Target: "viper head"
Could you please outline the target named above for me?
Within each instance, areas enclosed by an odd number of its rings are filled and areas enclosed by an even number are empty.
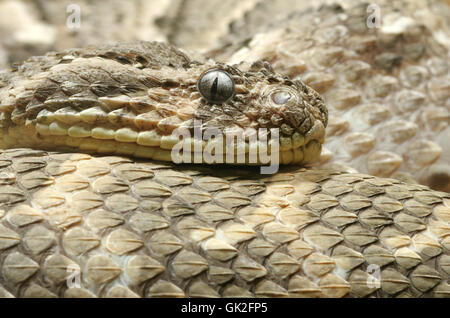
[[[215,156],[212,163],[261,163],[260,152],[264,150],[284,164],[304,164],[312,162],[319,156],[327,122],[327,111],[322,99],[316,92],[299,81],[293,81],[273,71],[268,63],[258,62],[243,72],[239,67],[207,60],[201,62],[195,61],[182,52],[172,47],[159,43],[144,42],[134,45],[120,45],[102,48],[73,50],[48,56],[44,59],[35,58],[24,63],[10,80],[10,84],[0,92],[2,137],[2,146],[7,148],[20,146],[55,150],[63,148],[98,153],[111,153],[169,161],[173,161],[173,148],[181,142],[183,154],[187,156],[198,154]],[[234,159],[225,161],[224,158],[231,148],[235,150]],[[227,138],[231,135],[236,139],[235,144],[227,148]],[[243,159],[237,156],[239,150],[243,153]],[[256,159],[250,156],[256,152]]]

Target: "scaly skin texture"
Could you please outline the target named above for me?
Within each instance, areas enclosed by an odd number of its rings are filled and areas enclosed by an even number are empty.
[[[253,28],[261,32],[245,42],[237,42],[249,36],[247,31],[252,29],[251,16],[235,25],[247,26],[244,30],[236,29],[224,40],[232,45],[214,52],[215,57],[231,64],[241,64],[241,68],[255,60],[266,60],[272,63],[275,70],[294,79],[300,79],[322,94],[329,110],[329,122],[326,141],[319,167],[345,169],[385,177],[391,177],[410,182],[419,182],[441,191],[450,191],[450,116],[449,109],[450,93],[449,53],[447,47],[438,41],[437,29],[431,30],[413,16],[412,3],[403,10],[394,10],[387,5],[381,6],[381,28],[368,28],[366,24],[367,16],[367,5],[358,5],[345,10],[339,6],[325,6],[318,10],[310,10],[300,13],[293,13],[289,19],[273,21],[264,28],[256,23]],[[450,36],[443,27],[440,34],[448,40]],[[435,21],[430,13],[428,21]]]
[[[0,161],[2,167],[0,193],[0,236],[1,292],[3,296],[35,297],[54,296],[79,297],[243,296],[362,297],[449,296],[450,222],[450,195],[419,185],[405,184],[396,180],[330,170],[300,169],[296,167],[285,167],[275,176],[262,176],[256,169],[198,165],[182,166],[114,156],[94,156],[78,153],[57,153],[26,149],[12,149],[1,152]],[[33,98],[45,96],[44,109],[53,106],[52,112],[74,106],[76,119],[79,112],[76,107],[93,107],[84,95],[71,100],[55,91],[63,88],[75,89],[73,78],[64,78],[70,73],[92,79],[93,65],[77,57],[94,51],[80,50],[51,57],[37,58],[18,72],[5,75],[3,93],[13,98],[2,100],[3,126],[16,145],[23,140],[13,133],[16,128],[37,126],[37,117],[33,118]],[[158,87],[170,92],[186,79],[196,82],[189,75],[198,77],[202,64],[186,67],[188,58],[179,51],[156,44],[140,44],[147,47],[139,54],[129,54],[135,47],[125,46],[99,50],[101,56],[89,61],[112,74],[128,74],[123,68],[135,71],[113,90],[105,81],[113,75],[101,76],[102,81],[90,85],[100,93],[99,84],[110,93],[102,102],[108,105],[140,105],[123,98],[115,98],[111,92],[122,89],[130,93],[145,91],[136,82],[143,80],[139,68],[146,65],[153,71],[161,70],[172,82],[153,77],[146,88]],[[32,86],[45,82],[49,75],[61,76],[56,90]],[[175,95],[169,96],[185,98],[199,109],[204,104],[193,96]],[[264,84],[264,78],[250,72],[245,78]],[[304,90],[300,83],[288,82],[275,82]],[[53,115],[52,120],[69,120],[66,111],[59,117]],[[261,64],[256,64],[262,75],[271,71]],[[375,273],[382,283],[378,286],[368,273]],[[320,111],[313,117],[325,125]],[[91,125],[97,125],[99,116],[96,112]],[[52,138],[54,148],[62,146],[55,143],[60,139]],[[310,92],[308,102],[317,96]],[[55,72],[47,71],[58,64]],[[126,123],[127,116],[118,116]]]
[[[258,170],[247,168],[238,169],[227,166],[219,169],[203,165],[183,167],[111,156],[93,157],[87,154],[49,153],[27,149],[13,149],[2,152],[0,159],[2,170],[0,236],[1,261],[0,295],[22,297],[185,297],[276,296],[307,297],[392,297],[449,297],[450,287],[446,282],[450,272],[450,194],[428,190],[426,186],[405,184],[396,180],[327,170],[287,168],[272,176],[261,176]],[[381,278],[381,285],[371,284],[376,265],[381,268],[376,277]]]
[[[275,29],[284,24],[288,21],[292,21],[294,16],[297,16],[297,22],[299,22],[297,13],[303,11],[305,15],[312,14],[318,9],[329,7],[342,8],[347,13],[352,12],[356,6],[362,9],[367,9],[369,5],[378,5],[381,20],[390,19],[389,15],[393,13],[398,13],[409,16],[417,22],[424,25],[441,43],[448,46],[450,43],[448,36],[449,28],[450,7],[446,1],[434,0],[420,0],[406,1],[400,0],[396,1],[380,0],[373,2],[369,2],[362,0],[320,0],[313,3],[301,2],[293,0],[285,0],[281,1],[273,0],[260,0],[250,9],[241,13],[240,17],[230,22],[229,23],[229,30],[220,37],[220,41],[224,45],[232,45],[250,39],[257,33],[266,32],[271,29]],[[373,7],[368,10],[364,10],[367,16],[374,13]],[[196,45],[195,41],[189,45]]]
[[[297,296],[307,297],[380,296],[449,296],[449,248],[450,194],[428,190],[426,186],[404,184],[398,181],[359,174],[341,173],[337,170],[317,170],[286,167],[273,176],[265,176],[251,168],[214,167],[203,165],[177,166],[112,156],[95,157],[79,153],[48,153],[40,150],[13,149],[3,151],[0,158],[2,168],[0,194],[1,214],[0,237],[1,289],[2,296],[35,297],[55,296],[76,297],[103,296],[107,297],[164,296]],[[76,70],[86,78],[92,68],[74,67],[82,61],[70,58],[67,64],[60,64],[57,56],[67,58],[67,53],[29,61],[19,72],[11,74],[2,92],[26,92],[24,81],[35,88],[25,96],[31,106],[33,98],[44,96],[54,110],[85,105],[71,100],[56,103],[49,93],[62,97],[57,91],[41,85],[51,75],[59,76],[58,88],[73,87],[63,71],[51,73],[52,65]],[[175,73],[163,72],[178,80],[165,89],[169,91],[182,81],[187,57],[177,50],[155,43],[144,43],[148,65],[157,65],[153,71],[170,64]],[[28,111],[18,93],[2,108],[5,114],[3,123],[6,137],[15,138],[16,146],[26,141],[10,133],[24,125],[37,125],[32,106]],[[120,46],[112,50],[118,63],[108,69],[111,75],[138,56],[129,53],[124,61],[120,52],[138,52],[140,47]],[[100,48],[97,69],[108,67],[112,62]],[[381,279],[381,285],[367,283],[375,265],[381,269],[374,274]],[[138,75],[128,77],[124,89],[137,88]],[[100,83],[90,85],[97,90],[99,85],[106,87],[108,76]],[[99,125],[98,115],[90,127]],[[81,51],[89,59],[92,51]],[[47,137],[36,134],[36,140]],[[194,69],[203,67],[194,63]],[[67,117],[49,117],[55,120]]]

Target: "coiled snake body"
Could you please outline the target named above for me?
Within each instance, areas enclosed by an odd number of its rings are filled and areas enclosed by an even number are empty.
[[[250,63],[246,69],[210,61],[196,62],[180,51],[166,44],[142,42],[54,53],[28,60],[15,71],[3,74],[0,96],[1,145],[4,149],[0,156],[0,296],[33,297],[207,297],[270,296],[313,297],[420,296],[449,297],[450,287],[447,282],[450,270],[450,195],[418,184],[409,184],[393,179],[329,169],[300,168],[290,164],[308,165],[319,157],[328,118],[323,98],[302,82],[281,76],[264,62]],[[172,138],[172,131],[182,126],[191,131],[195,128],[194,119],[202,120],[203,127],[223,130],[241,128],[280,128],[280,160],[283,165],[275,175],[260,175],[258,167],[172,164],[170,150],[178,140]],[[222,104],[208,102],[208,97],[228,93],[219,86],[221,79],[206,84],[206,92],[199,92],[199,82],[209,70],[224,72],[234,81],[233,95]],[[307,82],[319,90],[327,87],[329,77],[312,74]],[[333,48],[310,62],[327,63],[341,53]],[[335,107],[346,107],[357,100],[347,90]],[[352,74],[360,74],[366,65],[347,59]],[[374,59],[383,66],[395,67],[393,56]],[[200,147],[207,148],[211,141],[204,141]],[[354,45],[371,42],[363,38]]]

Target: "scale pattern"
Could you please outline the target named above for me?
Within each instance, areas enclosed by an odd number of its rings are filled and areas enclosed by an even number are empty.
[[[395,179],[348,172],[335,168],[327,170],[285,167],[275,176],[261,176],[256,168],[246,167],[177,166],[117,156],[96,156],[80,153],[59,153],[25,149],[1,150],[0,162],[0,297],[186,297],[288,296],[295,297],[450,297],[450,194],[434,191],[423,185],[403,183]],[[25,89],[29,76],[39,74],[64,60],[64,55],[51,54],[24,64],[19,72],[3,74],[0,86],[15,85],[17,95],[1,109],[8,115],[2,123],[8,128],[15,121],[26,125],[26,108],[36,90]],[[107,65],[114,59],[125,68],[154,61],[154,57],[137,61],[124,44],[108,51],[114,56],[94,56],[96,62]],[[181,52],[175,50],[167,56],[166,75],[179,80],[188,73],[184,67],[188,60]],[[372,70],[370,75],[399,78],[367,62]],[[129,89],[128,84],[138,82],[135,76],[123,79],[125,86],[113,87],[106,85],[107,89]],[[73,50],[68,62],[76,60],[85,50]],[[123,105],[124,100],[105,96],[110,104]],[[396,105],[390,91],[381,101]],[[420,84],[427,88],[435,77],[425,77]],[[334,100],[327,100],[335,111],[340,95]],[[330,51],[316,51],[341,54],[329,42]],[[313,55],[308,63],[315,64],[321,55]],[[343,67],[342,59],[329,68]],[[353,86],[361,85],[366,90],[365,81],[357,81]],[[150,67],[157,70],[163,60]],[[448,130],[444,116],[441,126]],[[94,68],[82,69],[93,73]],[[402,61],[399,73],[406,64]],[[325,97],[332,90],[324,90]],[[252,51],[258,56],[257,46]],[[436,92],[446,93],[445,88]]]
[[[426,186],[405,184],[400,181],[361,174],[340,173],[334,170],[286,169],[273,176],[262,177],[255,170],[230,168],[216,169],[206,166],[184,167],[133,160],[122,157],[95,157],[85,154],[64,154],[25,149],[14,149],[1,152],[0,223],[0,295],[24,297],[220,297],[254,296],[259,297],[366,297],[450,296],[450,287],[447,282],[450,272],[450,194],[429,190]],[[382,279],[379,286],[369,284],[375,277]],[[372,269],[380,267],[379,276]]]
[[[405,9],[401,11],[389,10],[387,6],[381,8],[382,23],[379,28],[367,28],[367,4],[361,4],[345,10],[339,5],[324,6],[320,9],[293,13],[290,17],[280,21],[266,21],[265,29],[260,19],[252,20],[252,15],[245,16],[234,24],[247,27],[232,29],[226,40],[229,46],[213,52],[215,57],[228,63],[248,65],[257,60],[268,60],[277,72],[302,80],[323,96],[329,110],[329,121],[326,140],[321,160],[321,168],[344,168],[348,171],[357,171],[377,176],[398,178],[403,181],[421,183],[441,191],[450,191],[450,112],[450,93],[449,52],[447,47],[439,42],[433,32]],[[241,43],[253,26],[259,33]],[[430,14],[428,20],[434,20]]]

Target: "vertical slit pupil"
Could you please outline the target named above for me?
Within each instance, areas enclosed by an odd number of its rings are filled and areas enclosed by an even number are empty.
[[[198,90],[203,98],[212,103],[221,104],[226,102],[234,96],[234,83],[233,79],[230,74],[225,71],[219,70],[212,70],[207,72],[201,77],[197,83]]]
[[[211,98],[214,100],[216,100],[217,95],[218,91],[218,79],[219,81],[218,77],[216,77],[213,82],[211,88],[210,92],[211,94]]]

